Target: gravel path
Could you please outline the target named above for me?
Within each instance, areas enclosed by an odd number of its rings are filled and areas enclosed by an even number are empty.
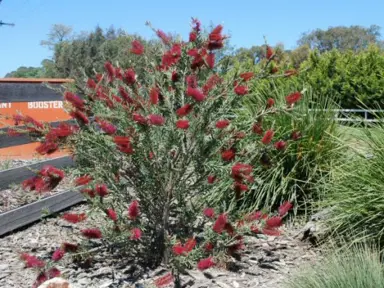
[[[307,245],[291,237],[298,231],[290,228],[290,231],[285,231],[284,236],[276,237],[269,237],[265,240],[252,237],[246,238],[246,250],[241,260],[232,262],[233,272],[214,268],[202,272],[195,270],[189,271],[187,275],[182,276],[182,281],[186,287],[197,288],[225,288],[234,287],[283,288],[282,282],[296,269],[302,265],[315,261],[321,256]],[[46,219],[26,229],[7,236],[0,239],[0,287],[9,288],[16,288],[31,287],[36,275],[32,269],[24,269],[24,265],[18,258],[20,252],[27,252],[43,258],[49,258],[52,252],[64,241],[72,242],[78,242],[79,229],[87,226],[87,221],[72,226],[58,217]],[[153,279],[166,272],[161,267],[154,271],[145,270],[129,260],[119,259],[111,259],[106,252],[101,252],[95,256],[93,264],[87,268],[81,268],[72,263],[61,263],[56,267],[61,270],[64,278],[68,279],[74,288],[138,287],[136,288],[153,287]],[[76,213],[85,211],[87,205],[80,205],[71,210]],[[133,275],[139,275],[139,280],[133,281]]]

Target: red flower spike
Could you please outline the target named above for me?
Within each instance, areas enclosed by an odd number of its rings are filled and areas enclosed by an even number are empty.
[[[59,248],[60,249],[55,250],[55,251],[52,256],[52,260],[56,262],[60,260],[64,257],[65,251]]]
[[[121,96],[127,103],[132,104],[134,103],[133,99],[129,96],[129,94],[125,89],[124,87],[120,86],[119,88],[119,92]]]
[[[209,218],[213,218],[215,214],[214,209],[212,208],[205,208],[203,212],[204,216],[208,217]]]
[[[173,45],[171,49],[165,52],[162,58],[162,66],[161,71],[162,69],[166,70],[170,67],[176,64],[181,58],[181,45],[177,43]]]
[[[155,286],[159,288],[166,286],[174,282],[174,278],[171,272],[170,272],[165,275],[160,277],[155,280],[154,281]]]
[[[26,253],[22,253],[20,256],[20,258],[24,261],[27,268],[41,268],[45,266],[45,262],[37,258],[36,256],[30,255]]]
[[[244,220],[249,222],[257,220],[265,219],[268,218],[268,215],[263,213],[260,211],[256,211],[244,217]]]
[[[290,106],[295,103],[299,101],[301,99],[302,95],[300,92],[295,92],[287,96],[286,97],[286,101],[288,106]]]
[[[221,234],[222,233],[224,229],[226,224],[227,224],[227,218],[226,214],[220,214],[215,222],[213,227],[213,231],[219,234]]]
[[[276,216],[272,217],[266,220],[266,226],[269,228],[276,228],[281,226],[282,224],[282,218],[279,216]]]
[[[239,182],[235,182],[234,185],[234,190],[235,188],[237,198],[239,198],[241,193],[244,192],[248,191],[249,190],[248,186],[244,184]]]
[[[91,198],[93,198],[97,195],[96,194],[94,190],[89,188],[84,188],[86,189],[83,189],[79,192],[86,194]]]
[[[263,134],[263,130],[261,124],[259,123],[255,123],[252,128],[252,131],[256,134],[261,135]]]
[[[170,37],[165,34],[166,33],[161,30],[157,30],[156,33],[156,34],[162,41],[165,45],[168,45],[170,43],[171,39]]]
[[[89,229],[85,229],[81,230],[82,235],[86,237],[86,238],[93,239],[101,239],[102,237],[102,235],[101,231],[97,228],[91,228]]]
[[[92,177],[88,175],[84,175],[84,176],[79,177],[75,179],[75,183],[77,187],[78,186],[86,185],[94,179]]]
[[[64,99],[72,104],[75,108],[80,110],[84,110],[84,101],[79,97],[71,92],[67,91],[66,91],[64,95]]]
[[[65,242],[61,245],[62,247],[61,249],[65,252],[76,252],[78,250],[79,246],[77,244],[67,243],[69,242]]]
[[[292,209],[293,205],[291,202],[287,201],[285,201],[278,209],[279,216],[283,217],[284,216],[288,213],[288,211]]]
[[[285,141],[279,140],[281,141],[276,141],[278,142],[274,143],[274,145],[276,149],[281,151],[286,149],[287,143]]]
[[[206,82],[202,89],[205,95],[206,95],[218,84],[222,82],[222,80],[218,75],[214,74],[210,76],[210,77]]]
[[[100,127],[106,134],[111,135],[115,134],[117,130],[117,127],[113,125],[113,124],[106,121],[100,121],[99,123]]]
[[[108,61],[104,64],[104,67],[107,72],[108,75],[108,79],[111,83],[114,79],[115,75],[115,69],[112,64]]]
[[[145,117],[139,114],[135,113],[133,113],[133,121],[137,123],[142,125],[146,125],[147,123],[147,121]]]
[[[217,127],[215,128],[222,129],[223,129],[229,126],[230,122],[229,120],[220,120],[218,121],[217,121],[215,126]]]
[[[236,163],[236,164],[232,166],[232,176],[238,176],[242,177],[245,175],[249,176],[252,172],[253,168],[251,165],[247,164],[240,163]]]
[[[108,195],[109,193],[108,194],[108,189],[106,184],[97,184],[95,188],[95,192],[101,197],[104,197]]]
[[[271,142],[274,135],[274,131],[272,130],[267,130],[264,135],[264,136],[261,141],[263,144],[267,145]]]
[[[188,239],[184,246],[185,252],[188,253],[192,251],[196,245],[197,243],[195,239],[196,238],[192,238]]]
[[[203,101],[205,98],[205,96],[201,90],[197,88],[193,88],[189,87],[188,86],[186,94],[191,97],[195,100],[199,102]]]
[[[173,71],[172,74],[171,78],[172,82],[177,82],[179,80],[179,76],[177,72],[178,71]]]
[[[186,76],[186,80],[187,86],[193,88],[197,88],[198,86],[197,78],[196,75],[193,74],[191,75]]]
[[[58,144],[53,142],[43,142],[34,150],[41,155],[49,155],[57,151],[59,148]]]
[[[295,141],[301,138],[301,133],[298,131],[293,131],[291,134],[291,139]]]
[[[267,101],[267,108],[270,108],[274,106],[275,102],[276,101],[272,98],[268,98]]]
[[[206,56],[206,60],[208,68],[213,69],[215,65],[215,54],[213,53],[211,53]]]
[[[87,118],[85,114],[80,111],[76,110],[70,112],[70,116],[75,119],[81,123],[86,125],[89,124],[89,119]]]
[[[160,126],[164,125],[165,121],[165,118],[163,116],[154,114],[152,114],[148,116],[149,123],[152,125],[156,126]]]
[[[271,236],[279,236],[281,235],[280,231],[279,231],[276,229],[267,228],[263,228],[262,231],[263,234]]]
[[[130,239],[133,240],[137,240],[141,239],[142,233],[142,231],[138,228],[133,228],[131,231],[131,235]]]
[[[267,46],[266,56],[267,60],[270,60],[274,54],[274,53],[273,49],[269,46]]]
[[[124,78],[125,82],[129,85],[133,85],[136,81],[136,75],[135,71],[131,68],[130,68],[126,70],[124,74]]]
[[[95,77],[98,83],[99,82],[102,80],[103,76],[102,74],[98,73],[95,75]]]
[[[117,214],[112,208],[108,208],[106,212],[108,217],[113,221],[117,221]]]
[[[176,110],[176,114],[180,117],[186,116],[187,115],[192,111],[193,107],[191,104],[186,104],[180,108]]]
[[[215,266],[215,264],[212,258],[213,257],[211,257],[203,259],[198,262],[197,267],[200,270],[205,270],[214,266]]]
[[[246,95],[248,92],[248,87],[243,85],[239,85],[235,87],[234,90],[234,91],[237,95],[242,96]]]
[[[130,52],[131,50],[131,53],[138,55],[142,55],[144,52],[144,47],[140,41],[136,40],[133,40],[131,44],[132,46]]]
[[[87,217],[85,213],[76,214],[74,213],[66,213],[61,217],[68,222],[75,224],[83,221],[86,220]]]
[[[176,127],[180,129],[188,129],[189,127],[189,121],[187,120],[178,120],[176,123]]]
[[[140,212],[139,208],[139,204],[137,200],[135,200],[129,205],[128,210],[128,217],[133,220],[137,218],[139,216]]]
[[[207,178],[209,184],[213,184],[215,182],[216,178],[217,177],[213,175],[209,175]]]
[[[259,228],[257,226],[253,225],[250,227],[250,229],[251,231],[256,234],[260,234],[261,232]]]
[[[55,278],[60,276],[61,274],[60,270],[54,267],[53,267],[49,269],[46,274],[47,274],[48,278],[50,279]]]
[[[236,155],[235,154],[235,150],[233,149],[228,149],[230,150],[226,150],[221,153],[221,156],[224,161],[230,161],[234,159]]]
[[[190,32],[189,37],[189,42],[195,42],[197,38],[197,36],[196,32]]]
[[[205,244],[204,247],[204,248],[206,252],[210,252],[214,249],[214,245],[211,243],[209,242]]]
[[[247,81],[254,77],[254,72],[245,72],[241,74],[240,73],[240,78],[241,78],[245,81]]]
[[[41,287],[39,286],[48,280],[47,274],[46,276],[46,273],[42,272],[41,272],[37,277],[34,283],[33,282],[32,288],[36,288]]]
[[[156,87],[152,87],[150,93],[150,100],[152,105],[157,105],[159,101],[159,93],[157,88]]]
[[[184,254],[185,252],[185,250],[182,244],[180,242],[176,244],[172,247],[172,251],[175,255],[179,256]]]
[[[289,77],[295,75],[299,74],[298,73],[297,71],[292,69],[293,70],[288,70],[284,71],[284,75],[285,77]]]

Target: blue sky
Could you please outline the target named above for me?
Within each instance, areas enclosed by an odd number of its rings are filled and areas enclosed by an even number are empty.
[[[276,0],[272,1],[246,0],[231,1],[201,0],[186,1],[178,0],[91,0],[3,0],[0,6],[0,20],[16,23],[15,27],[0,26],[0,77],[20,66],[39,66],[40,62],[51,55],[49,50],[39,45],[40,40],[46,39],[46,35],[52,24],[63,24],[71,26],[76,32],[92,30],[97,24],[106,29],[112,24],[117,28],[122,28],[131,33],[138,33],[145,37],[152,37],[153,33],[144,24],[148,19],[156,28],[160,28],[166,32],[177,32],[187,36],[189,29],[189,22],[191,17],[198,17],[206,26],[211,23],[224,25],[225,30],[231,34],[231,44],[237,47],[249,47],[253,45],[262,44],[264,34],[272,45],[282,41],[286,48],[294,48],[297,40],[303,32],[318,28],[326,29],[330,26],[345,25],[358,25],[367,26],[374,24],[383,27],[382,34],[384,34],[384,0]]]

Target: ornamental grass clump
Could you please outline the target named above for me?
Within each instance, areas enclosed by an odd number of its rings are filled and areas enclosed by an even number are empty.
[[[78,91],[67,90],[64,95],[68,111],[77,124],[53,128],[45,124],[36,126],[32,121],[29,126],[42,136],[38,152],[42,154],[49,154],[64,146],[74,157],[78,177],[74,183],[91,204],[89,214],[103,218],[103,225],[94,225],[80,231],[84,239],[92,239],[91,244],[101,240],[102,247],[111,247],[142,260],[144,264],[154,266],[163,261],[173,272],[158,279],[158,287],[173,281],[178,285],[178,273],[197,262],[197,267],[202,270],[216,265],[224,266],[229,256],[243,250],[243,235],[279,235],[279,227],[292,204],[281,199],[279,213],[274,216],[254,210],[244,216],[231,209],[231,202],[242,201],[245,194],[250,192],[255,182],[255,159],[262,161],[268,152],[261,150],[247,150],[243,143],[255,134],[258,117],[245,130],[245,124],[238,124],[236,113],[253,90],[248,81],[253,78],[268,78],[270,74],[268,66],[273,62],[273,50],[268,50],[271,56],[259,76],[245,71],[226,80],[215,70],[215,56],[217,51],[223,48],[227,37],[223,33],[223,28],[220,24],[205,37],[201,32],[201,23],[193,18],[189,42],[178,41],[160,30],[153,29],[162,43],[163,51],[148,58],[144,52],[145,48],[137,41],[132,41],[132,47],[126,47],[137,57],[143,57],[145,77],[137,77],[136,67],[119,67],[117,63],[106,62],[104,72],[87,79],[77,79]],[[274,137],[277,126],[264,127],[259,139],[254,139],[256,146],[268,148],[271,153],[283,153],[291,141],[300,141],[300,136],[288,141]],[[288,114],[294,104],[306,96],[297,90],[287,95],[287,102],[278,109],[264,110],[265,102],[260,108],[260,115],[273,115],[283,112]],[[49,176],[42,186],[40,178],[26,180],[25,187],[34,190],[44,191],[55,184]],[[218,203],[209,199],[220,185],[224,185],[229,201]],[[88,216],[84,214],[64,214],[63,218],[73,224],[86,220]],[[86,248],[86,242],[73,244]],[[19,121],[25,121],[25,117],[17,114]],[[59,174],[54,170],[55,181]]]

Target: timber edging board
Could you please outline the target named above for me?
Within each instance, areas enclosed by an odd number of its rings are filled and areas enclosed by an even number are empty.
[[[30,169],[36,170],[40,170],[44,165],[51,165],[57,168],[62,168],[72,166],[74,166],[74,162],[70,156],[63,157],[47,160],[36,163],[15,168],[2,171],[0,171],[0,190],[8,188],[10,184],[16,183],[17,184],[21,183],[25,179],[35,176],[35,172],[31,171]],[[0,193],[1,195],[1,190]]]
[[[47,211],[49,215],[59,212],[76,204],[83,202],[85,199],[81,193],[77,191],[66,191],[42,199],[35,202],[0,214],[0,236],[27,225],[40,220],[43,216],[47,216],[47,214],[43,214],[43,211]]]

